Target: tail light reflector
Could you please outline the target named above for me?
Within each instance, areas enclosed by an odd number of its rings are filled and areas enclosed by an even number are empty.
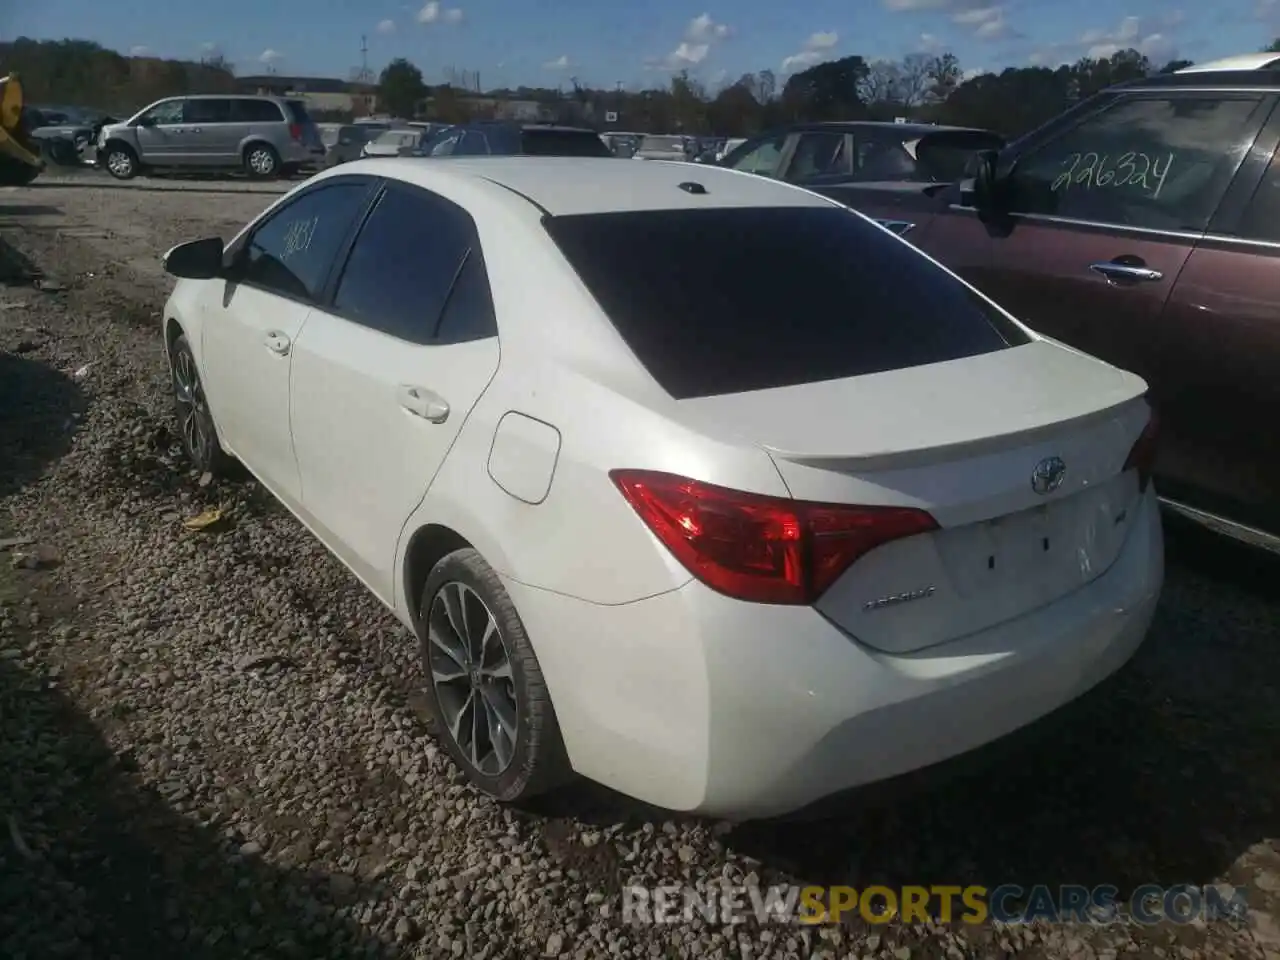
[[[936,521],[927,512],[911,508],[813,503],[741,492],[666,473],[634,470],[614,470],[609,476],[651,531],[694,576],[717,592],[742,600],[762,603],[804,605],[814,603],[855,561],[874,548],[887,542],[938,529]]]
[[[1138,474],[1140,491],[1145,491],[1151,479],[1157,453],[1159,428],[1157,414],[1152,409],[1148,421],[1142,432],[1132,447],[1124,466],[1125,471],[1132,469],[1137,470]]]
[[[290,136],[294,141],[301,142],[302,140],[302,125],[296,124],[290,124],[289,131]]]

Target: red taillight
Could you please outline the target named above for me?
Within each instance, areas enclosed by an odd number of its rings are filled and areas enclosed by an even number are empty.
[[[1124,470],[1136,469],[1138,473],[1140,491],[1145,491],[1151,479],[1156,457],[1158,434],[1158,421],[1156,413],[1152,410],[1147,423],[1131,450],[1125,463]]]
[[[811,503],[740,492],[660,472],[615,469],[609,476],[653,533],[692,574],[712,588],[736,599],[775,604],[811,604],[862,555],[886,542],[937,529],[936,521],[925,511],[909,508]]]
[[[289,129],[290,137],[295,141],[301,142],[303,133],[302,126],[298,124],[290,124]]]

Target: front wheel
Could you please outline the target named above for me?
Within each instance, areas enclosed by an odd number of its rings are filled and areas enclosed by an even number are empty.
[[[244,158],[246,172],[255,179],[270,179],[279,175],[281,168],[281,161],[275,150],[267,144],[254,144],[246,148]]]
[[[129,180],[137,176],[139,169],[138,158],[131,148],[120,144],[111,144],[106,147],[103,157],[103,164],[110,175],[119,180]]]
[[[454,761],[478,789],[503,802],[520,802],[542,794],[569,779],[570,770],[552,703],[536,657],[512,602],[496,573],[474,549],[465,548],[445,556],[430,572],[421,595],[418,630],[428,698],[437,722],[437,732]]]
[[[193,353],[185,335],[179,335],[170,348],[170,363],[175,405],[183,447],[195,467],[202,473],[226,476],[232,463],[231,458],[221,448]]]

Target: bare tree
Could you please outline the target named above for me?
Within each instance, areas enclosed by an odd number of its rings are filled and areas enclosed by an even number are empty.
[[[859,86],[859,95],[863,102],[869,105],[895,103],[899,101],[899,89],[901,81],[901,70],[898,63],[884,60],[870,62],[866,75]]]
[[[904,57],[899,67],[899,83],[896,98],[907,107],[917,106],[926,100],[933,85],[933,58],[929,55],[921,53],[913,53]]]

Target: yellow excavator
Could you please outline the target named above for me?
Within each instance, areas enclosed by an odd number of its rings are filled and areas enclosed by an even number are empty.
[[[16,73],[0,79],[0,186],[23,186],[32,182],[44,168],[38,145],[32,141],[28,127],[22,87]]]

